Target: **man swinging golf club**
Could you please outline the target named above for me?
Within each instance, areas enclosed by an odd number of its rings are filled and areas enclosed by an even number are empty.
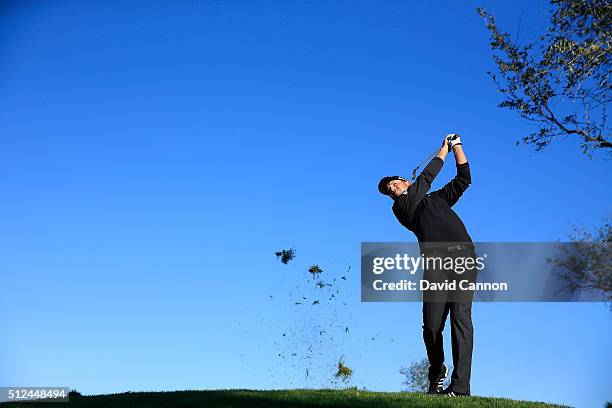
[[[456,258],[460,256],[467,257],[476,257],[471,239],[462,221],[451,208],[459,199],[471,183],[470,169],[458,134],[450,134],[445,137],[441,147],[413,183],[400,176],[388,176],[381,179],[378,186],[379,192],[394,199],[392,210],[399,222],[417,236],[422,255]],[[429,393],[451,396],[470,395],[470,384],[473,337],[471,314],[473,291],[442,291],[433,295],[423,292],[423,336],[430,365],[428,374],[429,384]],[[456,161],[457,175],[441,189],[428,193],[434,179],[440,171],[450,150],[452,150]],[[444,390],[443,385],[449,371],[444,362],[443,337],[442,333],[449,311],[451,322],[453,369],[450,385]],[[443,271],[433,268],[424,270],[423,279],[443,282],[453,277]],[[475,282],[475,269],[461,276]]]

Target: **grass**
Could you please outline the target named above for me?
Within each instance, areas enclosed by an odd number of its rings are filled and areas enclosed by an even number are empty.
[[[411,407],[505,407],[518,408],[533,407],[546,408],[563,406],[536,402],[518,401],[500,398],[470,397],[451,398],[442,396],[431,396],[423,394],[402,392],[374,392],[355,389],[331,390],[280,390],[268,391],[246,390],[177,391],[171,392],[133,392],[117,394],[71,397],[68,406],[73,407],[107,407],[138,408],[142,407],[179,408],[201,407],[212,408],[254,408],[265,407],[278,408],[293,407],[297,408],[336,407],[348,408]],[[0,403],[2,408],[15,407],[41,408],[47,406],[54,408],[66,406],[66,404],[40,402]]]

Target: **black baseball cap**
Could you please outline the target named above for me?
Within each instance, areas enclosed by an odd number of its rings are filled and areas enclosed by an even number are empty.
[[[378,189],[380,193],[384,195],[388,195],[387,185],[390,181],[394,180],[398,180],[407,181],[405,178],[400,176],[395,175],[393,176],[386,176],[381,179],[378,184]]]

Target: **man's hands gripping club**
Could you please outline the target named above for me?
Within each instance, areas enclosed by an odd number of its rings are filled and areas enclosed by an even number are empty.
[[[450,149],[451,149],[455,146],[463,144],[461,142],[461,140],[459,134],[455,133],[453,133],[446,136],[446,139]]]
[[[467,159],[463,151],[462,146],[462,142],[460,137],[458,133],[453,133],[445,136],[443,140],[442,146],[436,156],[444,160],[452,148],[457,164],[462,164],[467,162]]]
[[[442,143],[442,146],[437,152],[435,151],[416,167],[413,171],[410,179],[414,181],[420,168],[434,157],[438,157],[443,160],[444,160],[452,148],[457,164],[462,164],[467,162],[467,160],[462,149],[462,143],[459,134],[453,133],[445,136]]]

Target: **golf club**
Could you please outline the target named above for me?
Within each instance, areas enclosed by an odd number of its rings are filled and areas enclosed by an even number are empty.
[[[429,154],[425,160],[424,160],[415,168],[414,169],[411,176],[411,180],[414,181],[416,177],[416,175],[418,171],[422,166],[430,161],[436,155],[440,149],[438,148],[437,147],[430,155]]]

